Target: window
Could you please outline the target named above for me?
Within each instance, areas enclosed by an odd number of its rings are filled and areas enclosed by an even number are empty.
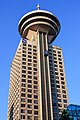
[[[26,70],[22,70],[22,73],[26,73]]]
[[[26,62],[22,62],[23,65],[26,65]]]
[[[58,99],[58,102],[62,102],[62,100],[60,99]]]
[[[28,47],[31,47],[30,43],[29,45],[28,43]]]
[[[26,92],[26,89],[24,88],[22,88],[21,91]]]
[[[31,52],[28,52],[28,54],[31,54]]]
[[[51,84],[51,87],[55,87],[55,84]]]
[[[21,113],[25,113],[25,110],[23,109],[21,109]]]
[[[59,84],[59,81],[57,81],[55,82]]]
[[[32,88],[32,85],[28,85],[28,88]]]
[[[60,89],[56,89],[58,90],[56,91],[60,93],[61,92]]]
[[[34,90],[34,93],[38,94],[38,90]]]
[[[24,44],[23,42],[23,46],[26,46],[25,42]]]
[[[22,69],[26,69],[26,66],[22,66]]]
[[[64,77],[61,77],[61,80],[64,80]]]
[[[63,72],[62,68],[61,70],[60,68],[60,72]]]
[[[33,106],[28,104],[27,107],[29,108],[33,108],[31,107]]]
[[[51,80],[51,84],[54,84],[55,82],[52,78]]]
[[[28,74],[28,78],[32,79],[31,78],[33,77],[29,75]]]
[[[54,77],[57,79],[59,79],[59,77],[57,76]]]
[[[25,98],[21,98],[21,102],[25,102]]]
[[[36,72],[32,73],[35,75],[38,73]]]
[[[26,57],[26,54],[22,54],[23,57]]]
[[[61,94],[57,94],[57,97],[61,97]]]
[[[54,61],[54,63],[57,63],[57,61]]]
[[[35,60],[32,61],[35,63],[37,63],[37,61]]]
[[[25,107],[25,104],[21,104],[21,107]]]
[[[23,47],[24,50],[26,50],[26,47]]]
[[[62,68],[64,67],[60,65],[59,67]]]
[[[58,75],[58,72],[55,72],[55,75]]]
[[[56,50],[53,50],[54,53],[56,53]]]
[[[34,85],[34,89],[38,89],[38,86]]]
[[[30,67],[28,67],[28,70],[32,70],[32,68]]]
[[[33,53],[33,55],[37,56],[37,53]]]
[[[32,72],[30,71],[28,71],[28,74],[32,74]]]
[[[55,92],[56,89],[54,88],[50,88],[52,89],[50,90]]]
[[[32,116],[27,116],[27,118],[28,120],[32,120]]]
[[[33,48],[36,48],[36,46],[33,46]]]
[[[49,72],[52,74],[54,74],[54,72],[52,71]]]
[[[62,104],[58,104],[58,107],[62,107]]]
[[[60,50],[59,52],[58,50],[58,54],[61,54]]]
[[[37,50],[35,49],[32,50],[35,52],[37,52]]]
[[[56,65],[54,65],[54,67],[59,67]]]
[[[57,88],[60,88],[60,85],[56,85]]]
[[[33,60],[29,59],[28,58],[28,62],[31,62]]]
[[[28,58],[31,58],[33,56],[28,55]]]
[[[22,74],[22,77],[26,78],[26,75]]]
[[[62,62],[60,62],[58,63],[62,65]]]
[[[52,59],[52,56],[49,56],[49,59]]]
[[[65,74],[61,73],[59,74],[62,76]]]
[[[27,52],[23,50],[22,52],[25,53]]]
[[[57,112],[57,108],[53,108],[53,111],[56,112]]]
[[[34,116],[34,120],[38,120],[38,116]]]
[[[54,60],[57,60],[56,56],[55,58],[54,56]]]
[[[62,89],[65,89],[65,86],[62,86]]]
[[[54,77],[54,75],[50,75],[51,79],[55,78]]]
[[[28,114],[32,114],[32,110],[28,110],[27,112]]]
[[[38,99],[38,96],[36,95],[33,96],[35,97],[33,98]]]
[[[67,104],[64,104],[64,108],[68,107],[67,106]]]
[[[32,103],[32,100],[30,99],[28,99],[28,103]]]
[[[21,86],[26,87],[26,83],[25,85],[23,82]]]
[[[64,103],[67,103],[67,100],[63,100]]]
[[[61,57],[61,55],[58,55],[58,57]]]
[[[27,90],[29,91],[27,92],[32,93],[32,90],[30,89]]]
[[[53,70],[53,67],[50,67],[50,70]]]
[[[33,59],[37,59],[37,57],[33,56]]]
[[[31,51],[33,49],[29,48],[27,49]]]
[[[34,111],[34,114],[37,115],[38,115],[38,111]]]
[[[38,100],[34,100],[34,104],[38,104]]]
[[[56,97],[56,93],[52,93],[52,96],[55,97]]]
[[[22,79],[22,82],[26,82],[26,79]]]
[[[66,95],[63,95],[63,98],[66,98]]]
[[[34,68],[34,71],[37,71],[37,68]]]
[[[23,61],[26,61],[26,58],[22,58]]]
[[[21,119],[25,119],[25,115],[21,115]]]
[[[38,106],[34,105],[34,109],[38,109]]]
[[[60,58],[57,59],[60,61],[62,61],[62,59]]]
[[[48,59],[50,60],[48,61],[52,63],[52,60]]]
[[[64,84],[66,83],[62,81],[61,80],[61,84],[65,85]]]
[[[34,67],[37,67],[37,64],[33,64]]]
[[[38,81],[34,81],[34,84],[38,84]]]
[[[33,65],[31,64],[33,63],[28,63],[29,66]]]
[[[56,54],[52,54],[55,56],[56,56]]]
[[[58,105],[55,103],[53,103],[52,106],[55,107]]]
[[[25,97],[27,95],[25,93],[21,93],[21,97]]]
[[[32,80],[28,80],[28,83],[32,83]]]
[[[32,98],[32,95],[30,94],[28,94],[28,98]]]
[[[37,78],[38,77],[34,76],[34,79],[37,80]]]
[[[66,90],[62,90],[62,93],[66,93]]]

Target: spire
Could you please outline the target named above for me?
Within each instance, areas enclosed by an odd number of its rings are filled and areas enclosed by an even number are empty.
[[[39,11],[40,9],[40,5],[38,3],[37,8]]]

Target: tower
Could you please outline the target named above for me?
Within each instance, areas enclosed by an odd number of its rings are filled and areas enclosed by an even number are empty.
[[[55,15],[50,12],[44,10],[40,10],[38,5],[38,10],[33,11],[28,13],[23,16],[19,22],[18,27],[19,32],[22,38],[18,47],[15,55],[13,59],[11,67],[10,80],[9,100],[8,107],[8,120],[59,120],[59,116],[61,111],[67,106],[68,102],[67,92],[66,87],[64,74],[64,68],[60,69],[58,64],[62,64],[63,67],[63,62],[62,56],[58,58],[58,56],[56,61],[54,56],[55,56],[54,51],[56,51],[62,53],[61,48],[57,47],[53,47],[50,45],[54,40],[57,36],[60,30],[60,24],[58,20]],[[64,79],[64,89],[63,87],[64,92],[62,93],[62,88],[61,76],[63,76],[62,79]],[[60,94],[62,94],[61,97],[58,93],[60,89]],[[58,60],[61,59],[60,63]],[[63,95],[65,95],[65,99],[64,98]],[[65,104],[64,100],[67,102]],[[59,75],[59,80],[58,77],[58,73]],[[56,52],[56,56],[58,53]],[[58,81],[60,82],[58,85]],[[59,89],[56,88],[60,87],[59,88]],[[61,104],[58,103],[62,102],[61,103]],[[56,64],[55,63],[57,60]],[[58,67],[55,66],[57,65]],[[57,98],[59,97],[60,99]]]

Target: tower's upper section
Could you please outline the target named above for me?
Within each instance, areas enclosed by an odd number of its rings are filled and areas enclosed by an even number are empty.
[[[35,31],[39,30],[40,27],[45,29],[46,30],[48,35],[52,36],[50,40],[50,43],[53,42],[54,38],[57,36],[60,30],[60,24],[56,16],[50,12],[43,10],[38,10],[40,9],[33,11],[26,14],[20,19],[19,23],[18,28],[20,35],[24,38],[26,38],[27,34],[29,30],[30,29]]]

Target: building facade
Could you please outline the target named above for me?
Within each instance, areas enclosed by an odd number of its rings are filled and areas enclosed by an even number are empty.
[[[63,109],[67,107],[68,103],[68,98],[66,84],[66,80],[65,75],[63,58],[62,54],[62,50],[60,47],[52,46],[51,45],[51,44],[54,40],[58,34],[60,30],[60,24],[58,20],[55,15],[50,12],[43,10],[38,10],[40,9],[33,11],[28,13],[22,17],[20,21],[18,26],[19,32],[22,37],[22,38],[16,52],[12,62],[11,68],[10,79],[9,99],[8,102],[8,120],[59,120],[60,115]]]
[[[66,110],[67,115],[68,115],[70,120],[80,120],[80,105],[71,104],[69,105],[68,106]]]

